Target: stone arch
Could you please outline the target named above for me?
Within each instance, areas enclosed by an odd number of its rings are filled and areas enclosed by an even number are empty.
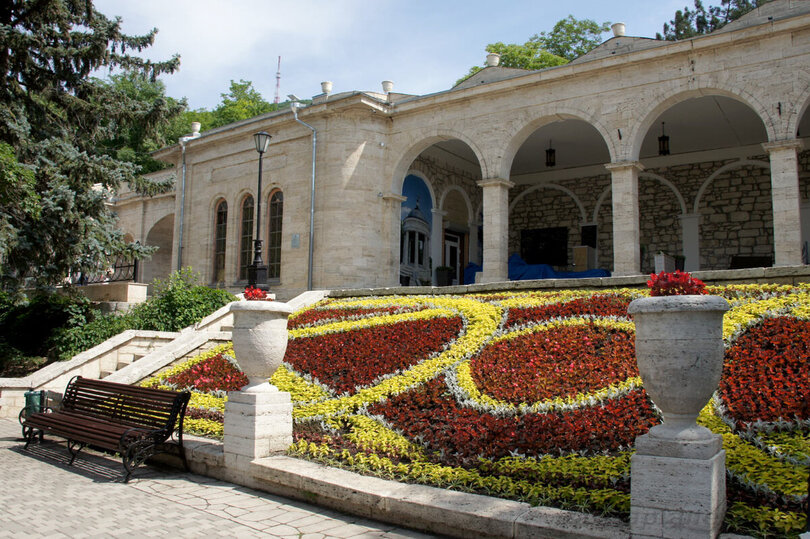
[[[500,163],[497,169],[498,176],[507,180],[510,176],[511,168],[516,154],[532,133],[544,126],[557,121],[568,120],[580,120],[592,126],[601,136],[607,147],[611,160],[615,160],[618,147],[611,131],[605,126],[600,118],[576,107],[566,106],[554,106],[540,109],[533,119],[503,136],[508,142],[500,153]]]
[[[169,214],[157,221],[151,228],[147,234],[145,243],[149,246],[154,246],[158,248],[152,255],[151,259],[142,261],[141,270],[141,281],[148,284],[156,278],[166,279],[171,272],[172,245],[174,230],[174,214]]]
[[[638,114],[639,120],[632,127],[626,138],[625,159],[629,161],[637,161],[640,157],[642,143],[649,130],[660,115],[671,107],[689,99],[712,96],[714,95],[727,97],[743,103],[751,109],[763,123],[768,140],[774,140],[776,130],[771,117],[767,110],[754,95],[741,89],[729,90],[718,87],[707,87],[694,89],[684,89],[650,105],[647,109]]]
[[[598,217],[601,207],[605,202],[608,197],[612,194],[611,188],[612,187],[608,186],[601,192],[596,201],[592,218],[590,222],[597,222]]]
[[[673,183],[662,176],[654,173],[644,172],[639,173],[639,178],[647,178],[654,179],[662,183],[666,186],[673,192],[677,199],[681,210],[681,214],[687,214],[687,206],[685,200],[677,188]]]
[[[573,200],[580,212],[580,222],[582,223],[586,222],[586,212],[584,206],[575,193],[565,187],[551,183],[542,183],[525,190],[516,196],[509,205],[509,213],[511,214],[514,208],[520,200],[530,193],[544,189],[554,189],[562,192],[569,196]]]
[[[768,162],[756,160],[747,160],[743,159],[732,163],[727,164],[719,168],[710,175],[701,185],[696,195],[693,207],[693,213],[698,213],[701,198],[710,184],[721,174],[733,169],[748,165],[762,167],[760,168],[770,169],[770,165]]]
[[[394,192],[401,195],[404,184],[406,176],[416,176],[424,183],[427,188],[431,198],[431,207],[426,210],[433,210],[438,209],[441,207],[437,202],[437,196],[434,187],[434,182],[425,174],[421,171],[409,168],[402,180],[399,190]]]
[[[468,218],[473,219],[472,203],[467,193],[459,186],[455,185],[450,185],[442,194],[439,202],[437,205],[437,209],[444,209],[447,196],[452,192],[459,192],[465,204],[467,212]]]
[[[787,123],[788,127],[788,133],[795,137],[803,117],[807,113],[810,106],[810,83],[806,83],[805,87],[798,94],[797,105],[799,105],[795,113],[790,118]]]
[[[483,152],[473,140],[463,134],[452,130],[442,129],[432,129],[413,137],[419,141],[410,144],[410,148],[403,152],[393,168],[390,186],[392,193],[400,193],[402,189],[402,184],[414,160],[424,151],[436,143],[448,140],[456,139],[466,144],[474,152],[481,170],[482,178],[488,178],[489,168]]]

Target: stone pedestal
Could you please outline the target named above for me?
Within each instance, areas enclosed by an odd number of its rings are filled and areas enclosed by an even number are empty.
[[[725,452],[722,448],[722,439],[718,434],[709,439],[696,441],[677,441],[659,438],[652,434],[646,434],[636,439],[636,453],[631,460],[631,535],[635,538],[712,538],[718,536],[726,511]]]
[[[230,468],[247,469],[249,463],[253,460],[284,452],[292,443],[292,406],[290,394],[279,390],[270,383],[248,392],[228,392],[228,400],[225,407],[224,434],[224,449],[225,465]]]

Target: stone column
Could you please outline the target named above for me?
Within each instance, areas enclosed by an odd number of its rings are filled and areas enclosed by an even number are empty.
[[[604,166],[611,172],[612,215],[613,223],[613,276],[635,275],[640,273],[640,234],[638,192],[638,175],[644,168],[639,162],[622,162],[610,163]]]
[[[515,185],[508,180],[499,178],[481,180],[478,184],[483,190],[483,273],[481,283],[508,281],[508,263],[509,189]]]
[[[408,197],[393,193],[389,193],[382,196],[385,206],[385,213],[388,215],[387,224],[388,229],[385,237],[389,238],[389,253],[387,259],[387,269],[389,286],[399,286],[399,277],[401,242],[401,221],[402,223],[401,208],[402,202],[406,201]]]
[[[239,470],[246,470],[251,461],[284,452],[292,443],[292,406],[290,393],[280,391],[274,386],[269,386],[262,391],[253,392],[237,391],[229,391],[225,409],[224,436],[224,455],[226,467]]]
[[[443,247],[443,218],[447,212],[436,209],[432,209],[432,223],[430,243],[431,271],[431,283],[435,286],[437,282],[436,273],[436,268],[443,265],[443,255],[442,251]]]
[[[774,239],[774,266],[780,266],[801,265],[801,231],[800,198],[798,175],[798,164],[797,153],[802,147],[802,141],[795,139],[764,143],[763,148],[769,153],[770,159]]]
[[[682,214],[680,217],[682,229],[682,251],[685,258],[685,263],[684,270],[688,272],[696,271],[700,269],[700,238],[699,236],[700,214]]]
[[[469,238],[468,255],[469,261],[476,264],[480,263],[480,254],[478,250],[478,223],[474,220],[468,221],[469,233]]]

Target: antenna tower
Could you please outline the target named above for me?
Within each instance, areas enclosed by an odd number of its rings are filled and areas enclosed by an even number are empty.
[[[276,84],[274,102],[277,106],[279,102],[280,85],[281,75],[281,55],[278,58],[278,66],[276,76]]]

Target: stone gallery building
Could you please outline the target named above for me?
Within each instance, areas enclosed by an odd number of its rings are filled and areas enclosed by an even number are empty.
[[[614,36],[568,65],[536,71],[498,67],[496,57],[488,57],[488,67],[449,90],[427,95],[397,94],[386,81],[381,92],[357,91],[333,94],[329,82],[310,104],[267,114],[187,137],[155,155],[174,166],[175,190],[149,199],[123,191],[113,200],[122,228],[131,239],[160,248],[152,259],[141,265],[141,282],[165,276],[179,267],[192,266],[208,284],[243,289],[252,257],[255,207],[261,202],[260,231],[271,288],[282,300],[310,288],[380,287],[398,285],[406,273],[410,285],[434,281],[439,267],[459,283],[468,263],[480,264],[479,282],[507,280],[507,259],[516,252],[529,264],[549,264],[560,272],[602,268],[620,276],[651,272],[656,252],[683,257],[686,270],[799,265],[807,263],[806,245],[810,237],[810,111],[810,1],[776,0],[711,34],[675,43],[625,35],[623,24],[614,25]],[[252,136],[262,130],[273,136],[263,160],[263,189],[256,193],[259,158]],[[428,194],[403,212],[405,181],[421,183]]]

